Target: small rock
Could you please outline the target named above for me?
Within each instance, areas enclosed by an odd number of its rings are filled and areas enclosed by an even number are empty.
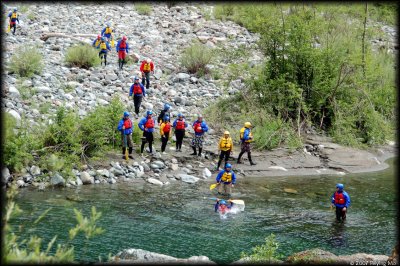
[[[53,186],[63,186],[65,185],[65,181],[63,177],[58,173],[55,173],[50,179],[50,184]]]
[[[25,183],[23,180],[17,180],[16,184],[17,184],[18,187],[24,187]]]
[[[162,186],[164,184],[162,182],[158,180],[153,178],[150,178],[146,180],[148,182],[152,184],[154,184]]]
[[[202,174],[204,179],[206,179],[212,176],[212,174],[208,168],[204,168]]]
[[[94,180],[95,181],[93,176],[91,176],[88,172],[84,171],[85,172],[81,172],[80,178],[83,184],[94,184]]]
[[[284,188],[284,191],[288,193],[297,194],[298,194],[298,191],[294,189],[288,188]]]
[[[195,176],[184,174],[180,174],[178,175],[183,182],[190,183],[197,183],[195,182],[199,181],[200,178],[195,177]]]

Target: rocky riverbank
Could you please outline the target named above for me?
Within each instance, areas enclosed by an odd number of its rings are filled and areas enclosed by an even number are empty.
[[[156,68],[148,94],[143,103],[142,116],[147,109],[160,110],[164,103],[171,103],[173,119],[181,111],[191,123],[195,114],[200,112],[212,102],[227,94],[233,94],[244,87],[242,79],[232,80],[226,89],[223,85],[225,79],[216,80],[207,76],[199,78],[189,74],[180,66],[178,58],[184,48],[193,40],[198,40],[211,48],[235,49],[241,46],[248,48],[251,54],[248,58],[238,59],[237,64],[245,61],[254,66],[263,62],[263,56],[257,47],[259,36],[232,22],[206,19],[205,11],[214,7],[185,4],[169,8],[163,4],[153,5],[151,16],[139,15],[134,4],[114,5],[98,5],[90,3],[83,5],[73,5],[59,3],[50,5],[38,4],[28,4],[20,14],[20,23],[15,36],[10,34],[5,37],[4,56],[6,62],[23,45],[40,47],[46,66],[43,73],[22,81],[13,73],[6,70],[4,78],[4,100],[1,106],[20,123],[45,126],[52,122],[56,108],[60,106],[75,110],[82,117],[99,105],[107,105],[115,95],[119,97],[129,111],[134,110],[133,102],[127,95],[133,76],[138,73],[139,63],[126,66],[124,71],[118,71],[115,50],[110,54],[109,65],[86,70],[66,67],[63,62],[66,50],[78,41],[71,38],[49,38],[43,41],[41,35],[51,32],[74,34],[92,34],[94,37],[76,37],[89,44],[101,30],[107,20],[113,20],[117,38],[126,34],[134,58],[140,61],[149,56],[155,63]],[[2,169],[3,181],[8,184],[14,183],[19,187],[33,186],[42,189],[52,186],[74,187],[89,184],[112,184],[116,182],[147,182],[160,186],[181,182],[193,183],[208,179],[209,184],[214,181],[217,156],[217,143],[221,133],[214,130],[211,124],[205,139],[205,151],[203,157],[190,156],[189,139],[194,130],[190,128],[181,153],[176,153],[172,143],[168,145],[166,155],[157,152],[144,158],[134,153],[134,159],[127,162],[121,159],[121,154],[108,153],[99,161],[91,161],[81,169],[73,169],[75,179],[63,177],[57,172],[44,176],[45,171],[36,165],[29,165],[20,173],[11,174],[7,168]],[[385,160],[396,155],[395,143],[368,150],[358,150],[334,144],[330,138],[310,132],[305,138],[303,149],[293,151],[285,148],[280,148],[269,151],[254,151],[253,156],[258,165],[250,166],[244,157],[244,164],[232,164],[240,179],[245,176],[319,175],[343,175],[347,173],[382,170],[386,167]],[[397,49],[395,29],[385,26],[374,25],[386,33],[387,39],[372,41],[373,45],[385,44],[385,48],[392,52]],[[224,67],[224,62],[207,66],[211,69]],[[234,157],[240,152],[235,146]]]

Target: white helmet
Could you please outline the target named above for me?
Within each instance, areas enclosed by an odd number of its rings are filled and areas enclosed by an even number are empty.
[[[106,25],[106,26],[110,27],[111,26],[111,22],[107,22]]]
[[[151,61],[150,57],[149,59],[148,57],[146,60],[147,63],[150,63]]]

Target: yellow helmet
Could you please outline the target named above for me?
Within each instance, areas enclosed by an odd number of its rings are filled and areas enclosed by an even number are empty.
[[[225,131],[224,133],[225,135],[229,135],[231,133],[229,131]]]
[[[248,128],[252,126],[250,122],[245,122],[244,125],[244,127]]]

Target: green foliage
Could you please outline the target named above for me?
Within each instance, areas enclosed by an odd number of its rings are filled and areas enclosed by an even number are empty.
[[[235,6],[231,4],[217,4],[215,7],[214,11],[214,15],[216,19],[226,20],[227,19],[231,19],[235,12]]]
[[[147,4],[143,4],[135,3],[135,8],[138,14],[141,15],[150,15],[152,10],[152,9],[151,5]]]
[[[67,50],[65,58],[65,62],[70,66],[83,68],[88,69],[92,67],[100,65],[100,59],[98,56],[98,50],[87,44],[79,44],[81,45],[76,45],[71,47]]]
[[[91,217],[89,218],[83,217],[82,213],[76,209],[74,209],[75,214],[77,222],[78,223],[75,228],[70,229],[69,234],[70,239],[74,239],[79,232],[83,232],[87,240],[95,236],[103,233],[104,231],[105,230],[99,227],[95,227],[98,220],[101,216],[101,212],[97,212],[95,207],[93,206],[92,205],[91,213]]]
[[[192,45],[186,48],[180,58],[180,62],[182,66],[186,68],[188,72],[193,74],[197,73],[201,76],[208,72],[206,65],[210,63],[213,55],[213,50],[197,41],[195,41]]]
[[[12,72],[17,73],[21,77],[30,77],[34,74],[40,74],[43,68],[42,56],[36,47],[21,46],[17,49],[15,54],[11,58],[9,67]]]
[[[249,260],[250,263],[257,263],[262,262],[273,263],[278,261],[280,257],[283,257],[280,255],[276,254],[276,252],[279,246],[279,243],[277,242],[274,234],[270,234],[269,236],[265,238],[265,243],[259,246],[252,248],[252,252],[251,254],[247,254],[243,252],[241,255],[241,258],[245,258]]]

